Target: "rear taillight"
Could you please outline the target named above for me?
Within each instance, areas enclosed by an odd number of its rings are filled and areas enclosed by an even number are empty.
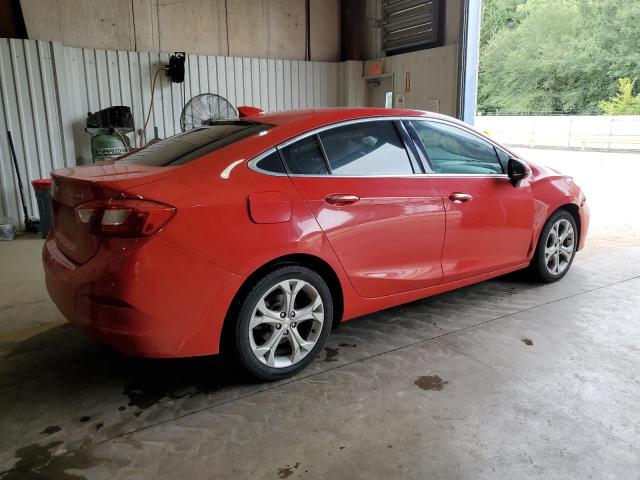
[[[75,209],[79,223],[86,226],[91,233],[107,236],[122,237],[142,237],[151,235],[157,232],[174,216],[176,210],[173,206],[147,200],[122,198],[99,200],[78,205]]]

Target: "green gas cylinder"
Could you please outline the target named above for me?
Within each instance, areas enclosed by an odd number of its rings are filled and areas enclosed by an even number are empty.
[[[130,146],[128,137],[112,129],[96,129],[87,129],[88,132],[92,134],[91,143],[92,156],[94,163],[97,162],[116,158],[126,153],[130,150]],[[102,130],[101,132],[95,132]]]
[[[112,106],[94,113],[89,112],[87,118],[85,131],[91,135],[91,143],[92,155],[94,163],[115,158],[127,153],[130,149],[130,140],[126,135],[134,130],[134,126],[133,117],[129,106]]]

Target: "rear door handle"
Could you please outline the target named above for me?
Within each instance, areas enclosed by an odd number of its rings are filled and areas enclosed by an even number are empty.
[[[460,192],[455,192],[450,194],[449,199],[455,203],[459,204],[467,202],[472,200],[473,198],[471,194]]]
[[[336,206],[344,206],[353,204],[359,201],[360,199],[357,195],[343,194],[332,194],[325,197],[325,201],[330,204]]]

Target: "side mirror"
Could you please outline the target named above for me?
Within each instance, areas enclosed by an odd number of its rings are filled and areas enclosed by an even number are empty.
[[[521,180],[526,177],[527,173],[526,167],[520,162],[513,158],[509,158],[508,163],[507,174],[513,186],[516,186],[519,182]]]

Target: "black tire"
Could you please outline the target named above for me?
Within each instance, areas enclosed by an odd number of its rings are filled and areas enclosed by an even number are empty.
[[[573,216],[567,210],[561,209],[553,213],[549,218],[545,224],[540,235],[534,256],[530,264],[529,270],[534,280],[546,283],[550,283],[558,281],[566,275],[570,268],[576,253],[579,233]],[[551,230],[559,220],[567,220],[573,229],[573,251],[566,267],[560,272],[556,274],[549,270],[545,261],[545,251]]]
[[[297,265],[289,265],[278,268],[259,279],[242,301],[233,331],[233,337],[230,342],[233,346],[234,355],[239,363],[250,375],[261,380],[271,381],[289,377],[303,370],[318,354],[323,349],[332,326],[333,316],[333,302],[331,293],[326,283],[320,275],[311,269]],[[315,288],[322,301],[324,312],[324,319],[315,344],[311,350],[300,360],[292,365],[275,368],[264,363],[254,354],[249,337],[249,329],[251,318],[258,302],[270,289],[279,283],[291,279],[302,280]]]

